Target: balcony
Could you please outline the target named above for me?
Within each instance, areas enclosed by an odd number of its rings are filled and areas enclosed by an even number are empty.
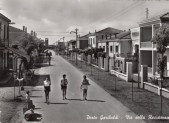
[[[141,42],[141,48],[152,48],[152,42],[150,41],[146,42]]]

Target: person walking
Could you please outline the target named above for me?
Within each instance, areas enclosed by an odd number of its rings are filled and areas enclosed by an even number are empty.
[[[67,99],[66,96],[66,94],[68,82],[66,78],[66,75],[64,73],[63,78],[61,81],[61,88],[63,97],[63,101],[65,99]]]
[[[88,87],[90,84],[89,85],[89,81],[86,76],[85,74],[83,77],[83,80],[80,88],[83,90],[83,100],[87,100],[87,95]]]
[[[51,84],[51,82],[48,77],[47,77],[44,82],[44,89],[45,93],[46,103],[50,104],[49,103],[49,94],[51,90],[50,88]]]

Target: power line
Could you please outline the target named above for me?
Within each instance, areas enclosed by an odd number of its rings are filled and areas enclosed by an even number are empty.
[[[139,1],[135,2],[122,10],[122,11],[114,13],[110,16],[106,17],[106,18],[98,20],[98,21],[88,26],[88,27],[97,25],[98,24],[100,23],[98,22],[103,22],[109,20],[114,17],[114,18],[124,14],[125,13],[126,13],[131,9],[132,9],[137,6],[141,4],[141,2],[138,3],[138,2]]]

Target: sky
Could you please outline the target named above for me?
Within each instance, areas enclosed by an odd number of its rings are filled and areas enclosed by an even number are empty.
[[[108,27],[110,27],[122,30],[127,30],[131,28],[138,27],[138,22],[142,21],[142,20],[146,19],[146,8],[148,8],[148,18],[169,12],[169,0],[0,0],[0,13],[1,13],[8,17],[11,21],[15,23],[13,26],[22,29],[24,25],[27,27],[29,32],[32,30],[36,32],[39,38],[44,39],[49,37],[49,43],[52,44],[58,40],[62,41],[65,36],[64,41],[68,41],[75,38],[75,33],[70,34],[70,31],[74,31],[78,27],[78,35],[82,36],[91,32],[98,31]]]

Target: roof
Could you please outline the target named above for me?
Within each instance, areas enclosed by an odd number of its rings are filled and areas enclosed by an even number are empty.
[[[88,40],[89,34],[86,34],[86,35],[79,37],[79,40]]]
[[[108,34],[113,33],[114,34],[121,33],[123,31],[121,30],[109,27],[106,28],[95,33],[98,34]]]
[[[0,12],[0,18],[2,18],[8,22],[11,22],[11,20],[2,14]]]
[[[113,42],[126,41],[131,41],[131,38],[130,31],[125,31],[123,32],[122,32],[118,34],[117,34],[116,38],[114,37],[111,38],[113,39],[103,40],[97,41],[100,42]]]
[[[138,23],[141,24],[152,22],[155,21],[160,21],[165,18],[168,18],[169,20],[169,12],[166,12],[168,13],[158,15],[154,17],[147,19],[144,20],[140,22]]]
[[[17,28],[12,26],[9,26],[9,31],[14,32],[23,32],[23,30]]]
[[[120,39],[131,39],[130,35],[130,31],[126,31],[124,32],[123,32],[119,34],[117,34],[117,38]]]
[[[89,36],[96,35],[110,34],[118,34],[124,31],[110,27],[107,27],[107,28],[101,30],[97,32],[88,34]]]
[[[76,40],[70,40],[69,43],[77,42],[76,41]]]
[[[13,44],[17,44],[21,43],[19,41],[27,34],[25,32],[20,29],[19,29],[15,27],[9,26],[9,41]]]

